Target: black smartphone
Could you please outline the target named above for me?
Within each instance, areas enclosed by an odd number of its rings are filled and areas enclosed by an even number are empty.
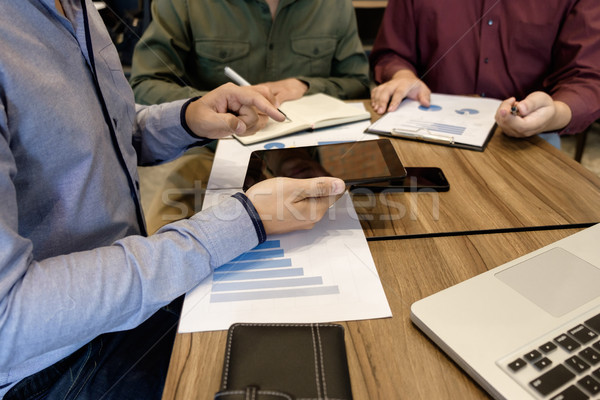
[[[384,182],[361,184],[351,186],[350,191],[357,193],[362,193],[390,191],[404,192],[417,191],[425,189],[442,192],[448,191],[450,187],[449,183],[442,170],[437,167],[404,167],[407,174],[405,178],[389,180]]]
[[[244,191],[256,183],[268,178],[277,177],[308,178],[322,176],[335,176],[345,181],[347,185],[372,183],[381,181],[401,179],[406,176],[406,172],[390,140],[385,139],[327,144],[312,146],[262,150],[255,151],[251,154],[243,186]]]

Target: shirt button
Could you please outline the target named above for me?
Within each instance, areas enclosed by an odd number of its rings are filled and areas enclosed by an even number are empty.
[[[485,62],[486,64],[489,62],[489,58],[486,57],[484,60],[484,64]]]
[[[489,26],[493,25],[493,20],[491,19],[489,19],[487,23],[488,23]]]
[[[269,50],[273,50],[274,46],[272,43],[270,44],[269,45]]]
[[[482,92],[481,95],[481,97],[486,97],[486,93],[484,92]]]

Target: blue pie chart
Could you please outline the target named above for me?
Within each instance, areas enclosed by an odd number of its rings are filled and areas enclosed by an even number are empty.
[[[424,111],[429,111],[436,112],[434,111],[439,111],[443,108],[440,106],[431,104],[433,105],[428,106],[430,107],[426,107],[421,105],[418,107],[419,110]]]
[[[461,115],[466,115],[464,114],[470,115],[474,115],[479,113],[479,111],[475,109],[463,108],[464,109],[455,110],[455,112]]]
[[[280,142],[272,142],[264,145],[264,148],[268,150],[270,149],[283,148],[285,147],[285,144]]]

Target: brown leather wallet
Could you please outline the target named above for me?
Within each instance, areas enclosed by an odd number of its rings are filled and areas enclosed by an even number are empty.
[[[252,324],[241,323],[232,325],[229,329],[220,391],[215,394],[215,399],[222,400],[254,399],[258,400],[307,399],[351,400],[352,396],[344,339],[344,330],[341,325],[333,324]]]

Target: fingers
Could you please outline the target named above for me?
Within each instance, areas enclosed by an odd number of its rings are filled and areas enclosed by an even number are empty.
[[[272,93],[269,88],[263,85],[260,85],[248,87],[238,87],[234,85],[229,88],[228,97],[228,104],[231,111],[238,113],[243,106],[250,106],[256,108],[257,112],[262,112],[278,122],[282,122],[285,120],[285,116],[277,109],[275,96]]]
[[[191,130],[200,137],[204,137],[212,139],[216,139],[236,134],[243,134],[247,128],[245,123],[234,115],[227,113],[222,113],[216,112],[214,106],[206,103],[205,99],[202,98],[189,105],[186,111],[186,120]]]
[[[549,95],[543,92],[536,91],[530,94],[524,99],[518,103],[518,108],[519,112],[522,116],[526,116],[534,112],[539,109],[552,106],[553,100]]]
[[[419,101],[419,103],[425,107],[430,107],[431,103],[430,99],[431,97],[431,91],[425,84],[421,85],[420,89],[417,95],[417,101]]]
[[[528,121],[525,121],[520,111],[519,104],[513,96],[503,101],[498,108],[496,112],[495,119],[498,125],[506,135],[514,137],[525,137],[530,136],[526,133],[529,131],[528,125]],[[514,106],[517,108],[518,112],[514,113],[512,111]]]
[[[243,135],[249,135],[254,133],[265,126],[269,116],[280,123],[286,119],[273,103],[275,99],[269,88],[264,86],[240,87],[229,83],[221,86],[188,105],[185,116],[188,126],[197,136],[212,139],[216,139],[228,136],[232,134]]]
[[[244,129],[240,131],[241,130],[236,130],[236,134],[239,136],[247,136],[251,135],[255,133],[266,125],[268,121],[268,116],[262,113],[257,113],[253,107],[244,105],[239,109],[237,118],[231,114],[227,114],[233,119],[237,119],[240,125],[243,125]]]
[[[379,114],[384,114],[387,110],[388,104],[396,89],[395,83],[392,81],[390,81],[378,86],[372,91],[371,98],[371,104],[374,111]]]
[[[279,107],[280,103],[277,103],[275,94],[270,86],[266,84],[256,84],[258,85],[253,85],[248,88],[255,90],[264,97],[270,102],[277,107]]]
[[[402,101],[406,96],[408,92],[407,88],[404,88],[403,85],[400,85],[393,94],[390,101],[386,111],[388,112],[392,112],[396,110]]]
[[[533,92],[524,99],[518,102],[514,97],[509,98],[503,101],[497,110],[495,118],[497,123],[506,135],[514,137],[528,137],[555,128],[553,123],[556,113],[556,108],[553,100],[548,94],[541,92]],[[510,112],[514,106],[517,112]]]
[[[339,195],[345,193],[345,185],[344,181],[338,178],[328,177],[317,177],[308,179],[298,180],[298,186],[301,191],[297,201],[301,201],[307,198],[323,197]]]
[[[507,118],[508,116],[513,115],[511,112],[513,105],[515,105],[515,99],[516,98],[512,97],[503,101],[498,108],[496,112],[496,121],[498,122],[503,119]]]
[[[327,177],[304,179],[280,178],[268,179],[257,184],[248,189],[246,194],[252,202],[262,221],[267,234],[272,234],[290,232],[296,230],[309,229],[324,216],[328,209],[345,191],[345,185],[343,181],[337,178]]]
[[[396,110],[404,98],[408,98],[419,101],[420,104],[426,107],[430,107],[430,98],[431,92],[427,85],[417,77],[412,71],[406,70],[399,70],[391,80],[375,88],[371,94],[373,110],[378,114],[382,114],[386,112],[391,112]]]

